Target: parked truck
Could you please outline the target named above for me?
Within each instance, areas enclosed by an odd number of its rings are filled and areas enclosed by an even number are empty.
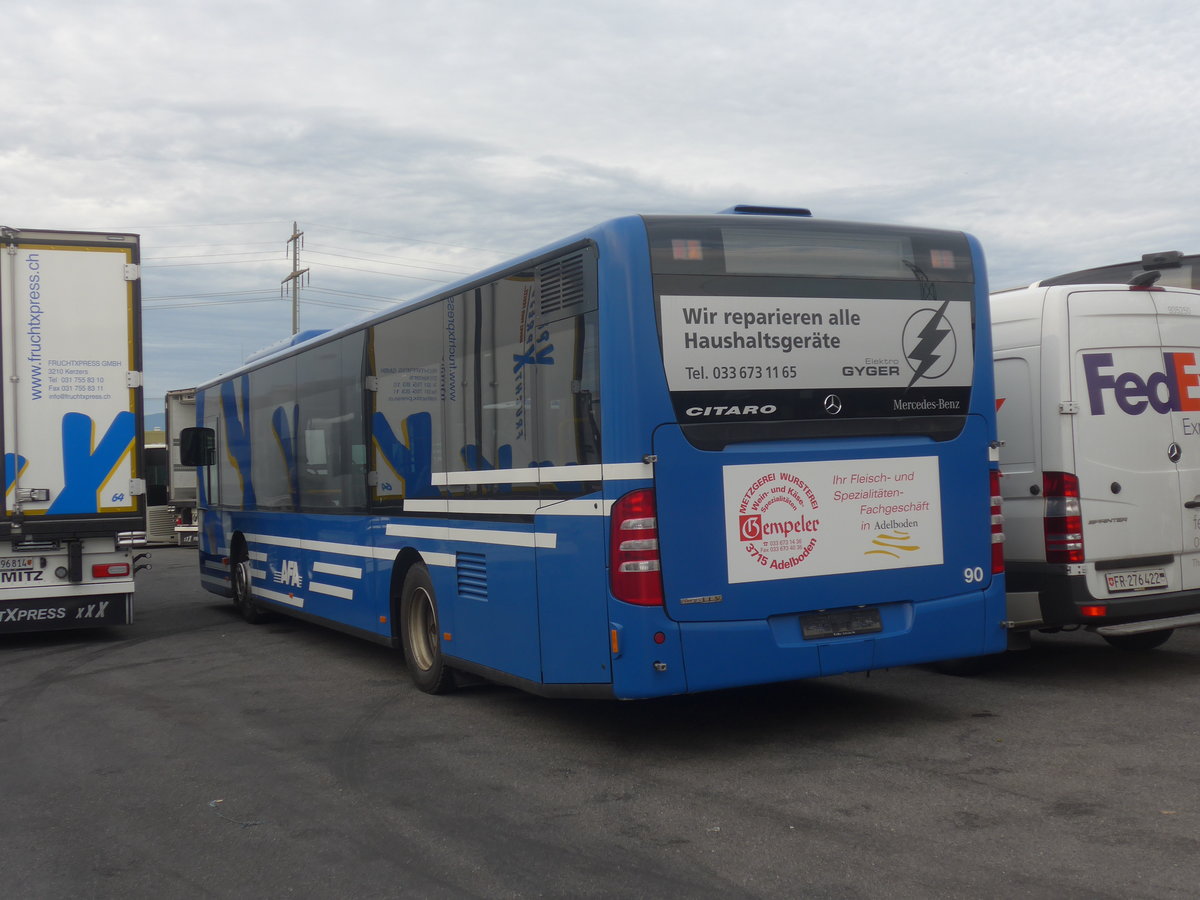
[[[0,633],[130,624],[133,613],[134,575],[144,558],[133,551],[145,542],[141,370],[140,251],[138,235],[4,228],[0,228],[0,358],[2,377],[0,448],[3,452],[6,484],[0,516]]]
[[[198,532],[195,515],[197,495],[196,468],[182,465],[180,454],[180,433],[182,429],[196,425],[196,402],[194,389],[180,389],[167,392],[165,398],[165,426],[169,456],[167,502],[174,519],[175,543],[181,546],[196,546]]]

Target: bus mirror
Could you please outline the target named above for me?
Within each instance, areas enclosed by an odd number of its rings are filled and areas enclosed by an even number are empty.
[[[201,427],[186,427],[180,431],[180,463],[185,466],[212,466],[215,462],[215,434],[213,429]]]

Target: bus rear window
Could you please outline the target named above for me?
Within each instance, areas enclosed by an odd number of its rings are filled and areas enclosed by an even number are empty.
[[[655,277],[655,296],[664,369],[676,417],[696,446],[799,437],[901,434],[923,434],[946,440],[961,431],[969,405],[974,372],[974,290],[969,244],[962,233],[806,221],[721,220],[648,220]]]
[[[730,222],[726,215],[719,224],[705,218],[648,218],[654,269],[657,274],[689,274],[764,275],[867,279],[910,280],[916,268],[930,281],[973,281],[969,249],[961,233],[879,226],[864,227],[841,223],[749,218],[744,222]]]

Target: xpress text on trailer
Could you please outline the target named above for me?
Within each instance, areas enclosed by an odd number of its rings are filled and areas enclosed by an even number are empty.
[[[1200,624],[1200,291],[1164,284],[1192,284],[1180,253],[1150,254],[1144,261],[1049,279],[1027,288],[992,295],[992,317],[1006,539],[1010,626],[1017,631],[1085,626],[1119,648],[1148,649],[1164,643],[1176,627]]]
[[[131,622],[134,584],[131,546],[144,541],[141,418],[139,244],[137,235],[0,228],[0,323],[3,384],[3,446],[6,486],[0,518],[0,632],[88,627]]]

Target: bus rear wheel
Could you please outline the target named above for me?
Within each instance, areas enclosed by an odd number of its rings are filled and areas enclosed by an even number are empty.
[[[455,688],[454,672],[445,664],[442,653],[437,607],[432,581],[425,566],[417,564],[410,569],[405,578],[401,595],[402,642],[406,663],[413,682],[420,690],[433,694],[447,693]]]
[[[266,621],[268,616],[255,602],[252,595],[250,563],[249,559],[242,559],[232,564],[231,578],[233,589],[233,602],[235,607],[244,620],[251,624],[260,624]]]
[[[1154,649],[1165,643],[1173,633],[1173,629],[1165,629],[1163,630],[1122,635],[1101,635],[1113,648],[1129,651],[1146,651]]]

